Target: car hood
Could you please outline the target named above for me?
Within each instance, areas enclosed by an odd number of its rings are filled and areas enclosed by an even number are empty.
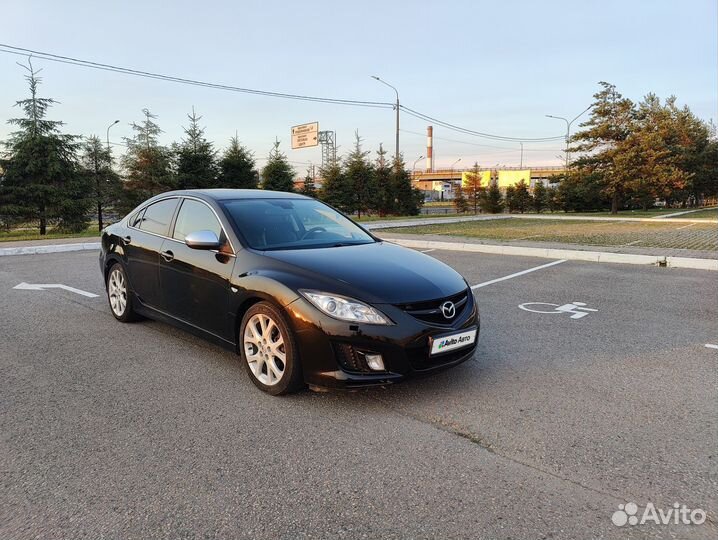
[[[445,264],[425,254],[386,242],[378,242],[363,245],[297,250],[265,251],[264,255],[281,262],[303,269],[307,277],[316,276],[316,285],[308,284],[306,288],[318,288],[339,294],[349,294],[358,299],[371,303],[385,303],[396,304],[438,299],[459,293],[468,287],[461,275]],[[334,290],[328,290],[332,281],[339,282]]]

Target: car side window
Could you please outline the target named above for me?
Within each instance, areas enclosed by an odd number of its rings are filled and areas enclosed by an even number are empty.
[[[131,227],[139,227],[142,217],[144,213],[144,209],[142,209],[131,216],[128,220],[128,225]]]
[[[167,236],[169,231],[169,226],[173,216],[177,203],[177,198],[166,199],[150,205],[146,209],[142,218],[139,224],[141,230],[156,234],[163,236]]]
[[[203,230],[208,230],[214,232],[219,240],[223,242],[225,240],[221,226],[213,211],[205,203],[190,199],[184,199],[177,218],[173,234],[173,238],[181,241],[184,241],[187,234]]]

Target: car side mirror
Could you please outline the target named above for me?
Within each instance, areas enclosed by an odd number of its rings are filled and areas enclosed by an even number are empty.
[[[192,249],[205,250],[215,250],[220,248],[221,246],[220,242],[217,236],[213,231],[205,230],[201,230],[187,234],[185,238],[185,244]]]

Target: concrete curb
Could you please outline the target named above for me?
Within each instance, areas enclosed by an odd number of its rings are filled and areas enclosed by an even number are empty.
[[[52,253],[67,252],[87,250],[99,250],[101,246],[101,242],[90,242],[86,243],[58,244],[53,245],[35,246],[26,246],[6,248],[0,248],[0,256],[24,255],[28,255]]]
[[[517,256],[524,256],[554,259],[579,260],[588,262],[667,266],[674,268],[682,268],[718,271],[718,260],[655,255],[626,254],[607,252],[512,246],[403,239],[384,239],[386,241],[407,247],[418,249],[432,249]],[[0,248],[0,256],[27,255],[92,250],[99,250],[102,245],[98,242],[85,243],[63,244],[39,246],[29,246],[13,248]]]
[[[407,247],[418,249],[436,249],[467,252],[559,259],[587,261],[587,262],[666,266],[676,268],[683,268],[718,271],[718,259],[704,259],[655,255],[626,254],[609,252],[590,251],[495,245],[406,239],[385,239],[385,241],[392,242]]]

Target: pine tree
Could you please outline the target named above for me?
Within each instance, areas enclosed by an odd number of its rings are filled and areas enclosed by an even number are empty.
[[[537,213],[541,213],[543,209],[547,206],[548,200],[548,190],[541,181],[537,181],[533,193],[533,208]]]
[[[423,195],[419,189],[413,187],[410,172],[406,167],[405,163],[401,155],[394,159],[391,175],[391,187],[395,197],[396,211],[399,215],[418,215],[423,202]]]
[[[40,234],[45,236],[49,220],[57,220],[59,228],[72,231],[81,230],[87,227],[87,214],[91,201],[91,186],[85,176],[80,173],[77,160],[78,143],[76,136],[60,133],[63,122],[48,120],[46,116],[49,108],[57,103],[54,99],[38,97],[38,87],[41,82],[29,59],[28,66],[22,66],[29,73],[25,77],[29,85],[30,97],[16,102],[26,116],[9,120],[9,124],[17,127],[6,144],[7,158],[3,160],[4,175],[0,187],[0,213],[5,221],[14,222],[26,220],[35,220],[39,221]]]
[[[469,203],[465,195],[463,187],[461,183],[455,185],[454,205],[458,213],[464,213],[468,211],[469,207]]]
[[[126,175],[123,210],[128,211],[141,202],[153,196],[175,188],[176,184],[171,165],[171,153],[167,148],[160,145],[158,139],[162,131],[154,120],[158,118],[147,109],[143,109],[144,120],[140,123],[131,123],[135,136],[125,139],[128,149],[122,160]]]
[[[595,99],[589,120],[581,124],[582,130],[575,134],[572,139],[577,145],[570,151],[584,153],[575,165],[581,168],[584,174],[596,174],[601,178],[603,192],[611,199],[611,212],[616,214],[620,203],[630,189],[630,183],[634,177],[636,153],[628,151],[627,140],[634,127],[635,111],[633,102],[620,94],[612,84],[601,82],[602,90],[593,95]]]
[[[291,192],[294,190],[294,179],[295,173],[284,154],[279,150],[280,142],[276,140],[269,154],[267,162],[262,170],[262,189],[269,190]]]
[[[463,187],[469,208],[473,209],[474,214],[477,214],[479,208],[482,195],[485,189],[481,184],[481,172],[478,162],[475,163],[472,169],[467,175],[467,180]]]
[[[372,165],[368,159],[369,152],[362,149],[361,140],[357,130],[355,134],[355,143],[354,148],[345,161],[344,174],[347,180],[353,187],[353,201],[351,208],[361,217],[362,213],[375,208],[376,185],[374,171]]]
[[[504,204],[501,192],[496,182],[491,182],[488,188],[482,194],[480,201],[481,207],[484,212],[494,214],[503,212]]]
[[[374,166],[374,170],[376,185],[375,207],[378,213],[381,217],[397,212],[397,201],[394,192],[392,181],[393,176],[392,169],[389,164],[386,156],[387,152],[383,148],[382,144],[380,144],[376,160]]]
[[[188,127],[183,128],[186,138],[182,140],[177,150],[177,188],[182,189],[200,189],[217,187],[218,183],[217,177],[216,154],[212,144],[205,139],[204,130],[199,125],[202,116],[197,116],[193,106],[192,113],[187,115],[190,123]]]
[[[116,205],[120,202],[122,191],[122,183],[120,177],[112,168],[112,158],[110,149],[104,145],[97,136],[93,135],[86,140],[83,146],[83,151],[81,162],[84,174],[88,177],[94,186],[94,195],[97,212],[98,230],[102,231],[104,223],[103,210]]]
[[[317,196],[317,190],[315,184],[313,173],[313,167],[309,167],[302,186],[300,190],[301,194],[309,197],[316,198]]]
[[[255,161],[252,152],[240,144],[237,136],[230,138],[230,144],[223,154],[219,162],[219,174],[218,183],[220,187],[236,189],[256,189],[258,185],[258,174],[255,168]]]

